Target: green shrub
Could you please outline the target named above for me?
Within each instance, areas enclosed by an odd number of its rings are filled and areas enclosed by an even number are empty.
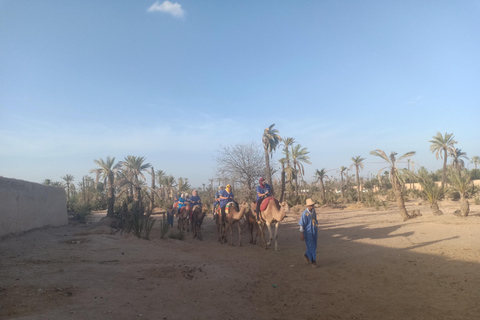
[[[144,217],[144,221],[145,227],[144,225],[145,235],[145,239],[148,240],[150,239],[150,234],[154,224],[155,224],[156,221],[157,220],[149,216],[148,217]]]
[[[141,216],[137,214],[132,214],[131,221],[130,220],[131,226],[131,230],[133,233],[137,238],[141,238],[142,233],[144,225],[143,220],[143,216]]]
[[[90,215],[91,211],[90,205],[77,203],[72,209],[72,212],[70,213],[72,217],[71,219],[74,221],[82,223],[86,223],[88,215]]]

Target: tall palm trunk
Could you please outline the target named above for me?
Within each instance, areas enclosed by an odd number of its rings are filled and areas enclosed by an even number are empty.
[[[446,180],[446,176],[447,160],[447,149],[444,149],[444,160],[442,176],[442,180],[441,187],[443,191],[444,189],[445,182]]]
[[[281,181],[281,190],[280,199],[280,203],[284,202],[283,201],[285,190],[285,178],[286,174],[284,168],[284,164],[282,164]]]
[[[295,179],[295,193],[298,198],[299,193],[298,190],[299,189],[298,184],[298,179],[296,174]]]
[[[410,217],[408,214],[408,213],[405,206],[404,201],[403,195],[399,186],[398,185],[395,189],[394,187],[394,193],[396,198],[397,204],[399,208],[401,216],[404,218],[404,221],[408,220]]]
[[[153,210],[155,206],[155,172],[153,166],[151,168],[151,190],[152,188],[151,195],[151,210],[153,213]]]
[[[108,185],[107,204],[107,217],[113,217],[114,213],[115,194],[114,193],[114,174],[111,170],[108,174]]]
[[[461,216],[466,217],[467,217],[470,211],[469,206],[468,200],[466,198],[462,193],[460,196],[461,210],[460,212]]]
[[[440,210],[437,202],[432,202],[434,203],[430,203],[430,206],[432,211],[434,215],[443,215],[442,211]]]
[[[326,202],[326,192],[324,184],[323,179],[319,179],[320,181],[322,196],[322,201],[324,205]]]
[[[272,182],[272,177],[270,163],[269,152],[266,144],[264,144],[265,160],[266,167],[265,169],[265,173],[267,181],[268,184],[273,185]]]
[[[342,200],[345,200],[344,193],[344,183],[343,172],[341,172],[341,194]]]
[[[360,202],[361,201],[360,184],[358,169],[358,165],[356,168],[357,190],[357,202]]]
[[[405,206],[404,199],[402,191],[401,186],[396,178],[396,176],[394,170],[391,171],[391,176],[393,177],[392,182],[393,189],[399,209],[400,213],[404,220],[405,221],[411,218],[407,211]]]

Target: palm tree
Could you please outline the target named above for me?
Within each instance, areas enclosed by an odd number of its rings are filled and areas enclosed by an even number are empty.
[[[94,162],[100,167],[92,170],[89,172],[96,173],[97,178],[97,182],[100,177],[101,177],[108,182],[107,201],[107,217],[113,217],[114,211],[115,195],[115,191],[114,184],[115,174],[120,170],[121,166],[121,162],[114,164],[115,158],[111,158],[108,156],[105,161],[102,159],[95,159]]]
[[[326,192],[324,182],[323,180],[328,177],[326,174],[327,170],[326,172],[325,168],[320,169],[322,170],[318,170],[318,168],[315,172],[315,176],[316,178],[320,183],[322,195],[322,201],[324,205],[326,202]]]
[[[474,164],[475,168],[476,170],[477,168],[477,164],[480,164],[480,157],[478,156],[474,156],[472,157],[470,162]]]
[[[471,178],[466,169],[460,170],[456,170],[453,168],[451,168],[448,173],[449,184],[450,183],[453,190],[459,192],[460,196],[461,209],[460,210],[460,215],[464,217],[468,216],[469,212],[470,212],[469,207],[469,203],[467,199],[469,191],[471,190]]]
[[[341,176],[341,194],[342,200],[345,200],[344,193],[344,178],[343,176],[345,172],[346,171],[349,169],[347,167],[341,166],[340,172]]]
[[[75,188],[74,183],[73,185],[74,177],[75,176],[68,174],[64,175],[66,176],[61,177],[65,182],[65,186],[67,193],[67,204],[70,200],[71,192],[73,192]]]
[[[139,157],[128,155],[122,163],[125,172],[125,170],[131,173],[132,177],[132,182],[134,189],[134,201],[141,201],[141,194],[140,177],[143,181],[147,180],[142,172],[151,167],[151,164],[147,163],[144,165],[145,157]]]
[[[290,137],[282,138],[283,145],[284,147],[282,151],[285,157],[279,160],[282,166],[282,175],[281,179],[282,185],[282,193],[280,198],[283,199],[283,194],[285,191],[285,184],[288,180],[290,186],[290,190],[293,189],[292,185],[293,181],[294,173],[291,160],[291,154],[290,147],[295,143],[295,139]]]
[[[362,161],[366,159],[361,157],[362,156],[355,156],[357,157],[352,157],[351,159],[353,162],[350,167],[350,168],[355,167],[356,171],[357,191],[357,202],[361,202],[360,183],[359,174],[359,170],[364,168]]]
[[[285,177],[286,173],[285,172],[285,168],[286,158],[280,158],[279,161],[281,165],[282,169],[281,173],[281,177],[280,181],[281,185],[280,202],[283,202],[283,199],[285,191]]]
[[[431,208],[434,215],[443,215],[442,211],[439,209],[438,202],[443,196],[443,190],[435,182],[432,175],[428,174],[428,170],[422,170],[422,169],[418,171],[418,175],[410,171],[407,171],[408,176],[412,179],[420,184],[422,188],[422,192],[430,205]]]
[[[152,213],[155,205],[155,191],[156,187],[155,182],[155,173],[153,165],[151,168],[151,173],[150,171],[151,177],[151,209]]]
[[[439,131],[434,137],[433,135],[433,140],[428,141],[431,143],[430,147],[430,151],[435,154],[437,161],[440,157],[444,159],[442,176],[442,181],[441,185],[442,189],[444,189],[446,178],[447,164],[447,160],[448,154],[453,152],[454,146],[457,142],[453,138],[453,133],[451,134],[445,133],[444,137]],[[443,150],[443,155],[441,154]]]
[[[397,159],[396,158],[397,152],[391,152],[390,156],[387,156],[384,151],[378,149],[369,153],[372,155],[377,156],[385,160],[389,164],[390,170],[389,174],[395,196],[396,196],[397,204],[399,208],[401,215],[405,220],[416,217],[409,215],[405,207],[404,199],[402,191],[402,187],[399,180],[400,180],[399,173],[395,165],[401,160],[408,157],[415,155],[415,151],[411,151],[406,153]],[[383,168],[378,172],[379,172],[385,168]]]
[[[273,153],[282,139],[278,134],[278,130],[273,128],[275,124],[271,124],[268,128],[265,128],[264,133],[262,139],[263,144],[265,153],[266,172],[266,178],[268,183],[272,186],[272,174],[270,164],[270,157],[273,157]]]
[[[469,160],[468,159],[467,155],[466,157],[466,152],[464,152],[460,149],[458,148],[454,148],[450,154],[450,155],[452,158],[452,166],[458,171],[465,167],[465,163],[462,158]]]
[[[166,175],[164,171],[162,170],[157,170],[155,173],[155,177],[160,189],[159,194],[161,198],[163,193],[163,198],[165,198],[167,197],[164,191],[163,185],[164,179]]]
[[[299,144],[292,146],[291,152],[293,167],[295,171],[296,175],[295,176],[295,190],[297,197],[298,195],[298,177],[302,178],[304,174],[304,168],[303,163],[310,164],[312,163],[308,160],[310,159],[307,155],[308,153],[307,148],[303,147]]]
[[[170,176],[165,176],[162,183],[165,189],[166,195],[168,199],[172,199],[171,198],[175,192],[176,180],[172,175],[168,175]]]
[[[51,185],[52,183],[51,179],[44,179],[42,182],[43,185]]]

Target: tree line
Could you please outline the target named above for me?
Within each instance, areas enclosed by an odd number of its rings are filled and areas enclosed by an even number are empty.
[[[300,144],[292,137],[281,138],[273,124],[264,129],[261,139],[261,144],[254,142],[219,147],[216,158],[216,176],[208,180],[208,184],[203,183],[198,191],[205,204],[210,204],[218,185],[232,184],[238,200],[255,201],[255,189],[259,178],[263,176],[274,188],[276,197],[281,201],[287,201],[291,207],[303,203],[308,198],[314,198],[319,204],[360,203],[375,206],[389,200],[397,202],[402,218],[407,219],[415,217],[408,213],[404,204],[406,196],[422,197],[429,202],[435,214],[439,214],[438,201],[448,196],[458,196],[462,203],[460,215],[468,215],[468,199],[479,193],[470,181],[480,178],[480,170],[476,168],[480,161],[480,157],[475,156],[470,159],[476,169],[466,170],[464,161],[469,160],[465,151],[455,147],[456,142],[452,134],[438,132],[430,141],[430,150],[437,158],[443,160],[443,168],[436,172],[429,172],[423,167],[419,168],[416,173],[410,169],[410,157],[416,153],[412,151],[399,156],[395,151],[388,155],[382,150],[373,150],[369,154],[383,159],[386,165],[377,175],[365,178],[360,177],[360,173],[364,168],[364,156],[351,156],[351,165],[329,170],[325,168],[315,170],[313,183],[305,182],[305,165],[311,164],[308,149]],[[152,165],[143,157],[128,155],[121,161],[116,162],[114,157],[93,160],[97,167],[89,171],[95,175],[95,180],[86,174],[75,187],[73,176],[68,174],[62,177],[63,182],[53,182],[47,178],[43,184],[64,187],[66,191],[68,210],[73,211],[106,209],[109,217],[122,210],[135,210],[142,215],[151,213],[155,207],[170,208],[175,196],[182,192],[191,193],[192,187],[187,178],[176,178],[160,170],[155,171]],[[415,182],[421,184],[421,191],[405,187]],[[408,169],[399,169],[398,164],[403,160],[407,160]],[[278,149],[281,153],[281,158],[272,163],[273,157]],[[335,171],[340,174],[340,181],[330,172]],[[441,185],[437,187],[436,181],[441,181]]]

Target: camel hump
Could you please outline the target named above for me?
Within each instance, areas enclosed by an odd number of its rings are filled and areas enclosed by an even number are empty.
[[[280,210],[280,205],[278,200],[272,196],[270,197],[268,197],[263,200],[260,207],[260,211],[265,211],[267,208],[269,203],[273,200],[274,203],[276,204],[277,210]]]

